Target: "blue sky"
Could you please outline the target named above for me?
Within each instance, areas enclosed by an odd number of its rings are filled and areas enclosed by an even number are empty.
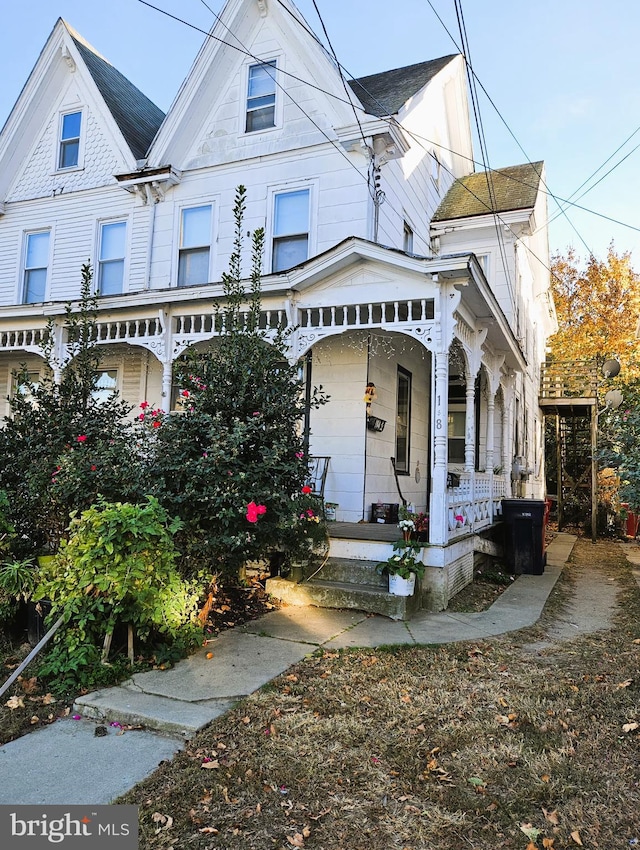
[[[600,215],[571,207],[550,225],[550,250],[564,252],[571,245],[582,258],[590,251],[603,258],[612,239],[618,252],[631,251],[634,267],[640,271],[640,221],[638,197],[640,146],[640,52],[637,46],[640,6],[627,0],[541,0],[520,4],[509,0],[462,0],[471,61],[478,79],[500,112],[501,119],[480,90],[479,100],[490,165],[495,168],[544,158],[549,190],[558,198],[567,198],[621,146],[607,165],[596,174],[595,181],[615,165],[614,170],[577,203]],[[168,109],[205,36],[135,0],[11,0],[4,7],[0,41],[0,127],[4,122],[58,17],[63,17],[163,110]],[[431,4],[459,45],[459,36],[453,0],[347,0],[315,0],[339,59],[353,76],[361,76],[457,52],[457,48],[432,9]],[[202,0],[150,0],[154,5],[207,31],[214,17]],[[317,34],[322,31],[312,0],[299,0],[297,5]],[[205,0],[214,13],[222,10],[223,0]],[[557,203],[549,197],[550,219],[557,215]],[[475,158],[481,163],[480,149],[476,145]]]

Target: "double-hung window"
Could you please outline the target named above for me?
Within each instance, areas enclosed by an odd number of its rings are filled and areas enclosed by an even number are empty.
[[[23,303],[38,303],[45,300],[49,254],[49,247],[50,235],[49,231],[41,231],[26,234],[23,291]]]
[[[73,112],[62,115],[60,125],[60,132],[58,162],[58,169],[74,168],[78,166],[79,162],[81,122],[82,116],[82,112]]]
[[[246,120],[245,131],[249,133],[275,127],[276,84],[275,80],[276,70],[276,60],[249,66],[248,75]]]
[[[309,188],[275,194],[274,199],[272,265],[272,272],[278,272],[295,266],[303,262],[308,258],[309,238],[309,219],[310,193]]]
[[[126,222],[110,222],[100,224],[99,266],[98,271],[98,290],[101,295],[121,294],[123,289],[126,241]]]
[[[178,266],[178,286],[186,286],[208,282],[209,276],[212,218],[212,209],[211,204],[181,209],[180,242]]]

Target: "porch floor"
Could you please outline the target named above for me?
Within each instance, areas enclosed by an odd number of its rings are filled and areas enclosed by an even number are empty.
[[[358,522],[358,523],[331,521],[327,523],[329,537],[337,539],[361,540],[375,542],[393,542],[402,536],[397,524],[375,523]]]

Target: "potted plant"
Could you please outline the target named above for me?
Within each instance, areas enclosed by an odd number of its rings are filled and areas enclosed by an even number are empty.
[[[404,538],[393,543],[393,554],[385,561],[377,564],[377,570],[382,573],[386,573],[389,577],[389,592],[394,595],[405,596],[411,596],[415,589],[416,577],[422,578],[425,570],[424,565],[417,557],[422,547],[418,541]],[[408,530],[411,535],[411,529],[404,529],[403,532]]]

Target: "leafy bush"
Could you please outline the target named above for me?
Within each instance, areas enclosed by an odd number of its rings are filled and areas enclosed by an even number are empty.
[[[50,621],[62,616],[65,626],[57,633],[54,650],[44,663],[42,674],[61,673],[77,676],[83,668],[96,663],[100,656],[99,645],[103,642],[103,660],[106,660],[111,638],[118,623],[133,625],[136,637],[148,645],[150,640],[160,638],[166,643],[187,646],[201,633],[195,626],[198,592],[195,586],[182,580],[176,567],[177,552],[172,539],[181,522],[170,518],[154,498],[149,497],[144,505],[100,502],[72,519],[69,528],[69,539],[61,541],[59,552],[42,571],[36,597],[49,599],[52,604]]]
[[[263,233],[257,230],[253,237],[253,266],[249,292],[245,292],[240,275],[245,191],[241,186],[235,199],[236,240],[229,273],[222,276],[226,299],[216,318],[218,337],[206,351],[191,351],[175,365],[175,384],[181,388],[182,413],[164,417],[161,426],[153,429],[155,451],[149,487],[171,514],[179,516],[185,524],[179,538],[190,574],[205,563],[210,572],[235,572],[245,560],[264,556],[283,545],[283,536],[296,517],[292,495],[300,492],[308,473],[299,424],[304,415],[305,403],[297,366],[287,361],[286,334],[282,329],[261,327],[260,276]],[[322,392],[313,393],[312,405],[324,403]],[[261,506],[257,514],[249,506]]]
[[[55,362],[52,352],[53,326],[49,326],[42,352],[47,363],[46,372],[37,384],[30,382],[26,369],[14,376],[18,387],[28,387],[29,393],[16,391],[10,399],[10,413],[0,429],[0,488],[8,496],[8,507],[0,505],[0,514],[4,513],[16,532],[15,545],[20,557],[44,551],[55,551],[68,525],[71,511],[85,509],[95,502],[99,494],[111,499],[139,499],[137,457],[131,426],[124,420],[131,408],[114,396],[100,402],[95,394],[100,354],[96,339],[96,300],[91,294],[91,268],[86,264],[82,270],[81,297],[77,311],[67,304],[65,324],[70,359],[65,365]]]

